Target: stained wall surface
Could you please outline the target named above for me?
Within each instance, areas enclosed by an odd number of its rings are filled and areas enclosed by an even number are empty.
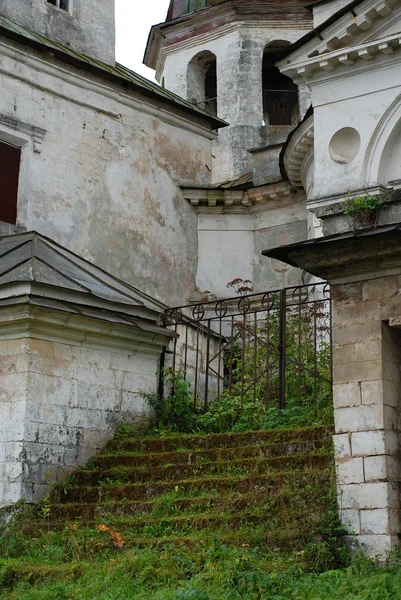
[[[189,181],[206,185],[210,180],[212,134],[206,121],[188,116],[109,81],[3,38],[0,42],[1,65],[0,138],[22,148],[18,205],[18,224],[29,230],[37,230],[150,295],[170,304],[181,304],[194,289],[197,258],[197,214],[183,198],[178,185]]]
[[[40,34],[49,39],[60,42],[74,50],[112,65],[115,61],[115,0],[69,0],[69,10],[62,10],[53,5],[46,0],[0,0],[0,13],[18,24]]]
[[[181,44],[172,44],[164,50],[165,56],[162,68],[157,76],[164,79],[166,88],[186,98],[191,99],[191,91],[188,85],[188,64],[198,53],[207,51],[215,54],[217,65],[217,116],[228,122],[231,126],[220,131],[218,138],[214,145],[213,178],[216,183],[232,179],[252,170],[252,158],[248,150],[268,143],[267,130],[263,123],[262,69],[263,53],[266,45],[274,41],[294,42],[305,33],[306,28],[287,27],[273,27],[263,23],[253,24],[248,23],[242,27],[237,24],[233,30],[222,31],[218,36],[216,32],[195,36]]]
[[[140,349],[136,343],[124,350],[114,346],[107,327],[97,326],[97,337],[101,331],[104,338],[102,344],[78,343],[59,332],[59,342],[49,339],[32,338],[0,340],[0,412],[2,416],[0,423],[0,506],[6,506],[23,498],[29,502],[40,500],[49,490],[50,485],[67,479],[77,466],[85,464],[112,436],[117,426],[123,423],[133,423],[148,418],[149,410],[142,393],[156,393],[158,382],[157,373],[159,365],[160,349],[155,347],[152,352]]]

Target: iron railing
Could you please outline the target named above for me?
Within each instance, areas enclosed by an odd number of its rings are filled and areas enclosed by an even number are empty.
[[[194,104],[206,112],[214,116],[217,116],[217,97],[213,98],[207,99],[206,100],[198,102]]]
[[[329,286],[325,282],[221,300],[215,300],[166,310],[167,323],[178,333],[166,364],[173,373],[179,373],[190,382],[195,405],[207,407],[211,401],[221,398],[222,394],[234,394],[243,401],[260,399],[268,406],[284,408],[288,399],[312,400],[331,392],[332,372],[331,349],[331,303]]]
[[[270,125],[296,125],[298,121],[298,113],[296,108],[298,105],[298,90],[263,90],[263,102],[264,112]]]

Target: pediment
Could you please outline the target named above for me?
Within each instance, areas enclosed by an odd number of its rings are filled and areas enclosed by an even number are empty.
[[[316,71],[322,70],[331,71],[337,66],[354,64],[358,60],[372,60],[381,53],[391,54],[400,49],[401,31],[401,0],[364,0],[355,6],[355,2],[351,2],[336,14],[339,16],[335,19],[335,15],[293,46],[293,51],[285,58],[277,63],[280,70],[294,79],[302,79]]]

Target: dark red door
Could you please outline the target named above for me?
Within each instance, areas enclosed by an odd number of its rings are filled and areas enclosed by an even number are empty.
[[[0,142],[0,221],[12,224],[15,224],[17,219],[17,207],[18,189],[21,149],[2,142]]]

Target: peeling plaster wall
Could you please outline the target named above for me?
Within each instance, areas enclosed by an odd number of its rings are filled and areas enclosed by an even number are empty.
[[[263,126],[262,69],[263,52],[266,45],[276,40],[294,42],[305,33],[305,29],[293,27],[276,27],[260,23],[254,24],[248,22],[242,26],[238,23],[232,31],[222,32],[220,36],[203,34],[181,44],[167,46],[163,70],[159,74],[160,80],[164,78],[166,88],[186,98],[188,87],[188,65],[194,56],[203,51],[209,51],[217,56],[218,116],[228,122],[231,126],[221,130],[214,145],[213,180],[219,182],[234,178],[252,170],[252,158],[248,150],[268,143],[267,136],[267,128]]]
[[[0,412],[1,416],[0,423],[0,506],[8,505],[21,499],[22,464],[20,459],[23,451],[24,429],[24,421],[26,409],[27,377],[27,371],[28,357],[27,352],[29,343],[27,339],[18,339],[14,340],[1,340],[0,345]]]
[[[0,45],[2,63],[0,109],[0,137],[22,146],[18,209],[19,224],[30,230],[37,230],[150,295],[170,304],[182,304],[194,289],[197,260],[197,214],[183,198],[178,183],[194,182],[204,185],[210,182],[212,134],[204,122],[180,115],[176,109],[163,106],[109,82],[40,54],[7,41],[7,46]],[[46,131],[41,144],[33,144],[33,138],[20,123],[37,126]],[[18,126],[10,128],[4,122],[3,116],[16,120]]]
[[[124,350],[113,347],[113,342],[109,341],[109,347],[82,346],[77,343],[26,338],[12,340],[0,339],[0,475],[0,506],[8,505],[23,498],[30,502],[40,500],[48,491],[50,485],[67,478],[78,466],[86,463],[111,438],[118,424],[136,422],[148,417],[148,408],[140,392],[156,393],[158,382],[159,350],[155,349],[153,353],[140,349]]]

